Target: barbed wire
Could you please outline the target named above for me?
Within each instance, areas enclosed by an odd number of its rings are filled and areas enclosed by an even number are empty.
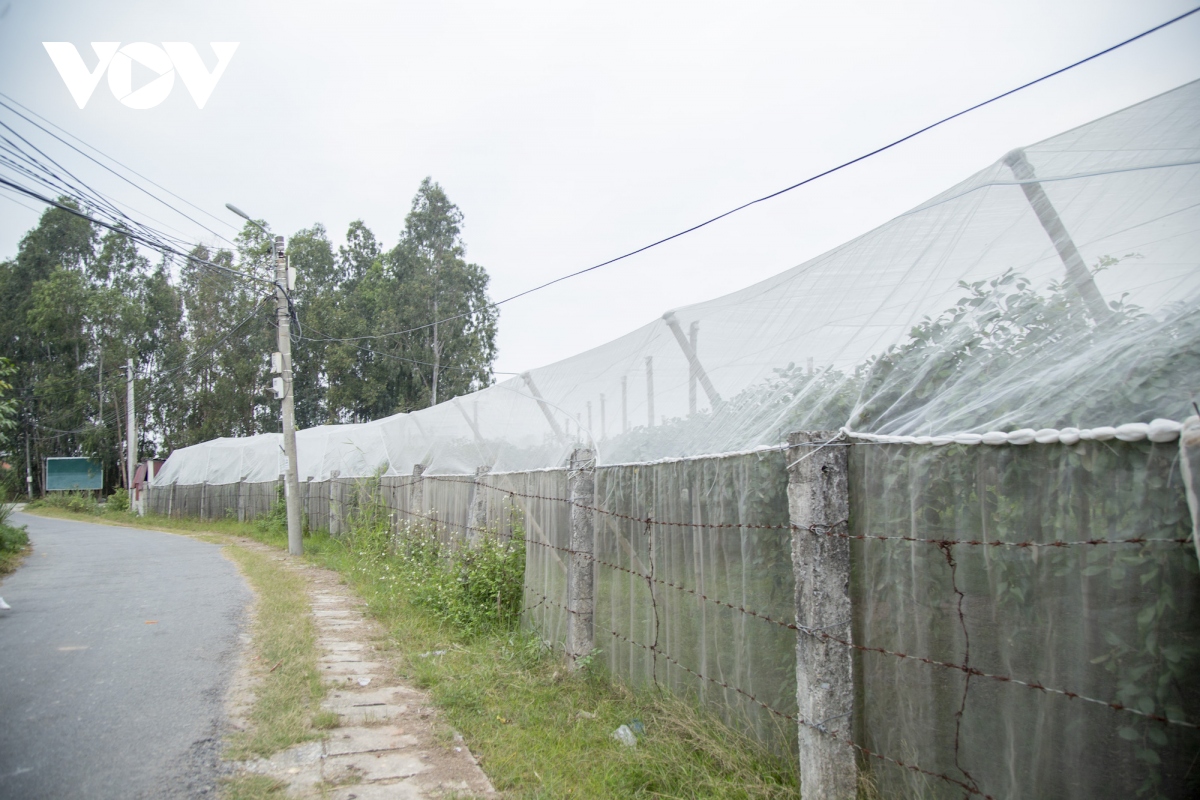
[[[383,488],[395,490],[423,480],[473,484],[477,489],[497,492],[518,507],[517,498],[563,504],[621,519],[643,526],[647,540],[653,542],[653,527],[722,529],[727,528],[752,528],[807,533],[838,538],[934,545],[942,552],[951,571],[952,588],[957,596],[958,622],[967,644],[960,664],[857,643],[830,633],[829,629],[848,624],[849,620],[822,627],[805,627],[720,598],[657,575],[653,569],[647,572],[609,561],[601,556],[526,535],[512,538],[570,556],[583,555],[598,566],[622,572],[634,580],[646,581],[654,598],[654,586],[664,586],[715,605],[790,630],[864,652],[870,652],[961,672],[965,677],[961,701],[955,717],[954,760],[965,780],[930,770],[872,750],[821,725],[778,710],[750,692],[722,678],[712,678],[688,666],[661,648],[656,640],[650,645],[603,626],[594,626],[600,632],[650,652],[656,663],[660,656],[665,663],[741,697],[773,715],[817,731],[868,756],[949,783],[974,796],[987,797],[974,778],[958,761],[959,738],[972,677],[1007,683],[1132,714],[1159,723],[1194,729],[1200,725],[1131,707],[1117,701],[1099,699],[1068,690],[1049,687],[1039,681],[989,673],[972,664],[962,591],[958,588],[953,548],[960,546],[1002,546],[1018,548],[1058,548],[1085,545],[1143,545],[1159,543],[1186,544],[1191,539],[1143,537],[1044,542],[1025,541],[1015,542],[855,534],[846,531],[847,519],[830,525],[799,526],[795,525],[754,526],[737,523],[704,523],[667,521],[609,511],[601,507],[572,502],[566,498],[522,492],[471,479],[431,476]],[[384,500],[379,501],[388,511],[415,520],[422,520],[463,532],[491,534],[499,532],[485,525],[465,524],[453,518],[416,512]],[[558,608],[570,614],[579,613],[527,584],[522,585],[531,602],[520,611],[523,616],[542,608]],[[659,681],[656,667],[653,679]]]
[[[987,800],[995,800],[991,796],[951,776],[931,771],[873,751],[826,728],[823,724],[811,722],[779,710],[743,689],[724,680],[711,677],[693,670],[654,646],[639,642],[615,631],[602,627],[601,631],[628,644],[651,652],[653,658],[660,658],[697,678],[738,694],[779,718],[807,727],[874,758],[888,762],[909,770],[948,782]],[[579,613],[537,591],[531,590],[542,599],[537,605],[550,604],[570,614]]]
[[[1060,548],[1084,545],[1096,546],[1102,545],[1152,544],[1157,543],[1186,545],[1192,542],[1191,538],[1132,537],[1121,539],[1094,538],[1085,540],[1039,542],[1030,540],[1018,541],[930,538],[868,534],[855,534],[835,530],[840,525],[817,526],[826,530],[817,530],[793,524],[767,524],[728,522],[724,523],[709,523],[693,521],[656,520],[651,521],[654,526],[702,529],[732,529],[806,531],[836,538],[864,541],[898,541],[931,545],[935,547],[962,546],[1008,547],[1021,549],[1036,548]],[[645,523],[647,518],[612,511],[599,506],[576,503],[567,498],[526,493],[470,479],[430,475],[422,480],[467,484],[491,490],[505,495],[565,504],[641,525]]]
[[[809,628],[796,623],[777,619],[767,614],[711,596],[692,588],[609,561],[590,553],[525,536],[522,542],[570,555],[584,555],[599,566],[625,573],[638,580],[644,580],[691,595],[701,600],[789,630],[817,637],[858,651],[876,653],[962,672],[968,677],[978,677],[1019,686],[1136,715],[1159,723],[1194,729],[1200,728],[1198,724],[1141,710],[1118,701],[1095,698],[1071,690],[1054,688],[1037,681],[990,673],[964,663],[954,663],[853,642],[830,634],[827,629],[847,623],[839,623],[821,628]],[[390,511],[470,533],[488,534],[493,532],[491,528],[470,525],[401,508],[387,506]],[[812,526],[805,528],[794,528],[824,535],[828,530],[844,523],[831,526]],[[649,526],[656,521],[642,517],[638,522]],[[949,540],[945,545],[957,543]],[[1132,540],[1118,540],[1123,543]]]

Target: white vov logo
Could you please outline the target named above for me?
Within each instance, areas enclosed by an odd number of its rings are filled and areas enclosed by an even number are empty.
[[[211,42],[210,46],[218,58],[215,68],[209,73],[193,44],[184,42],[163,42],[161,47],[145,42],[133,42],[122,47],[119,42],[92,42],[91,46],[99,61],[94,70],[89,70],[73,43],[66,42],[42,42],[79,108],[84,108],[107,69],[109,88],[117,99],[129,108],[150,109],[161,103],[171,93],[177,71],[198,107],[202,110],[238,46],[239,42]],[[134,61],[159,75],[135,91],[132,86],[132,68]]]

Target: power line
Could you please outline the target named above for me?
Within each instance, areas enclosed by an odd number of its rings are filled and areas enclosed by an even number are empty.
[[[354,345],[359,351],[399,361],[423,366],[434,367],[433,362],[426,362],[416,359],[395,355],[372,349],[362,345]],[[352,342],[352,339],[323,338],[313,338],[301,335],[300,340],[317,343],[326,342],[337,342],[341,341]],[[445,364],[437,364],[438,370],[452,369],[467,373],[473,373],[477,370]],[[517,375],[521,373],[491,370],[492,374],[511,375]],[[327,337],[323,333],[317,330],[310,325],[308,329],[322,337]]]
[[[107,428],[111,420],[114,423],[119,420],[121,415],[118,410],[114,409],[105,411],[98,421],[92,421],[79,428],[71,430],[67,430],[56,428],[34,421],[34,426],[43,431],[50,431],[60,436],[67,435],[76,435],[93,431],[102,427]]]
[[[175,368],[158,372],[159,376],[162,377],[173,374],[184,369],[200,359],[212,354],[215,349],[222,344],[239,329],[254,318],[262,307],[265,298],[262,298],[254,307],[249,315],[235,325],[203,352],[193,356]]]
[[[152,249],[177,256],[233,276],[274,286],[275,282],[210,261],[183,252],[170,246],[123,227],[88,215],[63,203],[51,199],[33,190],[0,176],[0,185],[6,186],[39,201],[127,237]]]
[[[569,273],[485,306],[493,308],[578,276],[603,268],[699,230],[734,214],[787,193],[884,152],[953,120],[1092,61],[1176,23],[1200,11],[1199,6],[1086,57],[938,120],[882,146],[771,193],[744,203],[692,226],[638,248],[592,266]],[[404,335],[431,328],[436,325],[473,315],[473,310],[444,318],[427,324],[404,330],[361,337],[345,337],[325,341],[351,341],[386,338]]]
[[[33,401],[70,394],[83,392],[90,393],[92,389],[78,385],[41,393],[36,393],[30,388],[25,388],[22,393],[15,396],[24,401]],[[124,365],[119,365],[97,372],[98,381],[119,374],[122,370]],[[76,369],[80,371],[90,372],[92,366],[81,366]]]
[[[136,171],[61,127],[1,91],[1,97],[39,119],[125,170],[215,220],[235,230],[236,226],[212,214]],[[5,107],[31,124],[38,127],[64,144],[177,213],[230,244],[235,244],[224,236],[217,233],[160,198],[81,150],[4,103],[0,102]]]
[[[0,126],[6,130],[71,179],[64,178],[8,137],[0,134],[0,140],[7,146],[2,148],[30,166],[25,166],[7,159],[3,159],[12,167],[52,190],[72,196],[86,206],[92,206],[99,210],[105,210],[112,219],[128,225],[153,240],[172,239],[179,245],[183,240],[152,229],[129,216],[112,201],[97,191],[5,122],[0,121]]]
[[[4,193],[1,197],[36,214],[41,213],[40,211]],[[5,187],[6,191],[7,187]]]
[[[163,377],[173,374],[186,368],[195,362],[209,355],[238,330],[253,319],[261,308],[265,299],[260,299],[249,315],[237,323],[202,352],[194,355],[176,367],[158,372],[159,377]],[[73,394],[83,394],[90,395],[95,387],[74,386],[41,393],[29,391],[15,396],[22,401],[39,401],[54,397]],[[123,364],[101,372],[102,379],[122,374],[124,368]]]
[[[0,185],[7,185],[26,195],[85,218],[94,223],[115,231],[165,255],[176,255],[232,275],[262,282],[273,283],[183,252],[180,248],[191,249],[191,244],[180,237],[167,234],[141,222],[118,208],[115,203],[72,173],[6,123],[0,121],[0,126],[67,175],[69,179],[58,174],[54,169],[7,136],[0,135],[0,149],[16,157],[17,162],[0,154],[0,163],[5,163],[12,169],[27,176],[56,194],[66,195],[83,207],[102,212],[111,222],[81,213],[24,186],[0,178]],[[92,158],[58,136],[54,137],[86,157]],[[46,132],[50,132],[15,111],[24,120]],[[181,214],[179,210],[152,194],[146,193]]]

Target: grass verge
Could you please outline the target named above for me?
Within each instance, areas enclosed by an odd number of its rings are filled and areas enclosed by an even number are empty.
[[[322,731],[313,724],[313,717],[320,713],[320,700],[324,697],[325,688],[317,667],[316,637],[304,579],[264,553],[235,545],[227,549],[257,592],[256,617],[252,638],[260,680],[255,689],[255,701],[249,716],[250,728],[232,736],[224,757],[237,760],[268,756],[295,744],[323,736]]]
[[[223,800],[287,800],[286,784],[276,779],[261,775],[247,774],[242,774],[227,779],[224,783],[223,792]]]
[[[24,526],[13,526],[8,523],[16,504],[0,502],[0,578],[14,571],[31,550],[30,544]]]
[[[20,564],[32,549],[25,534],[23,529],[0,524],[0,577],[3,577],[15,571]]]
[[[559,655],[548,651],[537,636],[511,628],[466,632],[445,622],[416,599],[396,575],[395,560],[375,557],[369,551],[314,537],[313,559],[342,573],[367,603],[370,612],[385,624],[394,641],[402,673],[430,694],[453,727],[462,733],[498,790],[513,798],[800,798],[795,766],[688,702],[667,694],[631,691],[594,669],[584,674],[568,674]],[[639,720],[646,729],[634,749],[627,748],[611,737],[615,728]]]
[[[333,538],[319,532],[305,537],[306,556],[320,565],[340,572],[389,631],[401,673],[430,694],[450,724],[462,734],[496,787],[510,798],[725,798],[741,800],[800,798],[794,761],[772,753],[684,699],[648,691],[631,691],[594,668],[582,674],[568,674],[559,655],[547,650],[537,637],[502,622],[465,628],[448,621],[456,616],[432,609],[428,594],[401,577],[402,561],[382,550],[379,536]],[[115,523],[152,529],[247,535],[282,549],[287,538],[275,515],[256,524],[152,517],[134,518],[123,515]],[[240,776],[225,788],[237,800],[282,797],[278,784],[252,776]],[[611,738],[615,728],[639,720],[646,730],[632,750]],[[317,726],[310,714],[304,727],[298,718],[286,727],[296,736],[309,736]],[[248,741],[234,744],[248,753],[254,748]],[[256,740],[263,743],[282,741],[265,735]],[[289,683],[298,690],[306,682]]]

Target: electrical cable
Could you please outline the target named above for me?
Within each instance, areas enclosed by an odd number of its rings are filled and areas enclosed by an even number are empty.
[[[107,154],[44,117],[1,91],[0,97],[15,105],[71,138],[120,167],[200,212],[236,231],[238,227],[231,223],[192,203],[186,199],[159,184],[126,165],[117,159]],[[177,209],[141,187],[137,186],[124,177],[114,172],[115,174],[151,196],[168,207],[232,245],[235,243],[220,234],[216,233],[199,222],[184,214]],[[76,148],[60,138],[60,141],[111,172],[111,168]],[[33,124],[37,124],[14,109],[9,109]]]
[[[433,363],[411,358],[399,356],[372,349],[362,345],[354,345],[359,351],[399,361],[430,367],[435,367]],[[326,342],[353,341],[348,339],[300,337],[302,341],[318,343]],[[473,373],[477,370],[443,364],[436,365],[439,370],[452,369],[467,373]],[[517,375],[521,373],[491,370],[492,374],[507,375]],[[327,336],[309,325],[310,330],[322,337]]]
[[[94,218],[78,210],[0,176],[0,185],[6,186],[41,202],[59,209],[127,237],[152,249],[180,257],[236,277],[274,286],[275,282],[216,263],[190,255],[167,245],[153,241],[142,235],[118,225]]]
[[[33,424],[37,428],[44,431],[49,431],[59,435],[75,435],[89,432],[101,427],[106,427],[111,423],[115,424],[119,420],[121,415],[118,411],[113,410],[111,411],[106,411],[99,421],[93,421],[88,423],[82,427],[71,430],[58,429],[35,421]]]
[[[40,211],[6,194],[0,194],[1,197],[36,214],[40,214]],[[11,191],[6,187],[2,187],[7,191]]]
[[[9,152],[57,181],[54,187],[24,167],[19,169],[48,187],[62,190],[69,194],[83,194],[91,198],[91,202],[78,197],[74,198],[83,200],[83,204],[106,210],[111,218],[127,223],[152,239],[160,237],[174,238],[146,226],[131,217],[116,206],[114,202],[105,197],[19,133],[5,122],[0,121],[0,126],[9,132],[47,161],[59,169],[75,182],[74,184],[54,172],[51,168],[23,149],[19,144],[4,136],[0,136],[0,140],[6,144]]]
[[[202,358],[208,356],[238,330],[253,319],[262,307],[266,298],[262,298],[254,307],[249,315],[236,324],[203,352],[191,357],[178,366],[171,369],[158,371],[158,377],[164,377],[179,372]]]
[[[84,390],[77,385],[73,387],[51,391],[43,393],[38,393],[27,390],[15,396],[23,401],[40,400],[49,397],[55,397],[67,394],[76,393]],[[116,375],[122,371],[124,367],[123,365],[117,365],[99,373],[98,378],[102,380]],[[90,367],[84,369],[91,371]]]
[[[84,207],[104,212],[118,227],[92,216],[82,215],[90,221],[128,236],[138,243],[159,251],[165,256],[178,255],[197,263],[242,277],[263,282],[260,278],[217,265],[210,261],[182,253],[181,248],[191,248],[190,243],[179,237],[168,234],[142,223],[120,209],[112,201],[67,170],[5,123],[0,122],[0,126],[6,129],[69,176],[75,183],[57,174],[54,170],[7,137],[0,136],[7,147],[0,146],[0,150],[6,150],[33,169],[0,156],[0,162],[6,162],[13,168],[54,192],[68,196]],[[65,207],[23,186],[0,179],[0,184],[6,184],[20,192],[80,216],[77,210]]]
[[[572,272],[487,305],[493,308],[578,276],[603,268],[692,233],[739,212],[787,193],[884,152],[953,120],[1092,61],[1174,24],[1200,11],[1200,5],[1166,21],[1097,52],[929,124],[875,149],[771,193],[747,202],[692,226],[638,248],[592,266]],[[476,312],[464,312],[417,327],[399,331],[362,337],[347,337],[328,341],[349,341],[387,338],[416,332],[471,315]]]

